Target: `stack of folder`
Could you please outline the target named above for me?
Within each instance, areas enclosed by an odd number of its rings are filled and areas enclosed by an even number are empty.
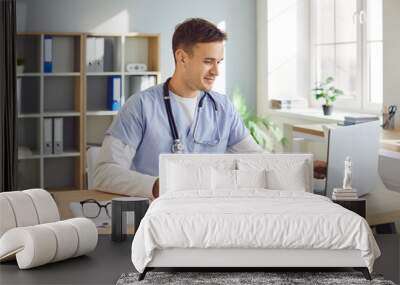
[[[347,189],[339,188],[335,188],[333,189],[332,198],[334,200],[351,200],[358,199],[357,190],[355,189]]]

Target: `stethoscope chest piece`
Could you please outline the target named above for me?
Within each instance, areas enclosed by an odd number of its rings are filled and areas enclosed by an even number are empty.
[[[180,154],[184,153],[184,146],[182,142],[181,143],[180,139],[175,139],[177,140],[174,140],[172,145],[171,148],[171,152],[173,153]]]

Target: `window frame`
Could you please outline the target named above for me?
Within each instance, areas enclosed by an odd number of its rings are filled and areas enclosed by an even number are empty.
[[[367,0],[356,0],[356,10],[353,19],[356,19],[356,39],[357,65],[356,70],[357,74],[356,91],[355,97],[346,97],[338,96],[336,101],[334,103],[335,109],[346,111],[360,112],[379,113],[383,105],[378,103],[372,103],[370,100],[369,75],[368,40],[367,42],[368,24],[365,19],[367,12]],[[317,48],[322,45],[316,43],[317,37],[317,0],[310,0],[310,51],[311,65],[310,70],[311,88],[314,88],[317,77],[317,62],[318,58],[317,53]],[[321,101],[317,101],[310,93],[310,97],[309,101],[312,107],[318,107],[321,105]],[[328,45],[335,47],[343,43],[339,43],[335,40],[334,42]],[[334,33],[336,30],[336,24],[334,24]],[[370,42],[380,42],[376,40]],[[337,17],[334,13],[334,19]]]

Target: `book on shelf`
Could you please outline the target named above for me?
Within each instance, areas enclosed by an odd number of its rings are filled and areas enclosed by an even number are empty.
[[[306,100],[300,99],[271,99],[270,101],[270,105],[272,109],[294,109],[307,108],[307,104]]]

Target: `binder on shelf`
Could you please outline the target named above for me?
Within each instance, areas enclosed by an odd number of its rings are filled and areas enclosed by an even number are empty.
[[[54,118],[54,154],[58,154],[63,152],[63,118]]]
[[[47,73],[51,73],[52,71],[52,48],[53,41],[52,36],[46,35],[44,37],[44,72]]]
[[[89,72],[93,72],[95,71],[95,67],[94,62],[95,64],[96,45],[96,38],[92,37],[88,37],[87,40],[87,52],[86,61],[87,71]]]
[[[52,154],[53,150],[53,133],[52,119],[50,118],[44,118],[44,127],[43,131],[44,137],[44,150],[43,148],[44,154]]]
[[[97,73],[98,72],[103,72],[104,70],[104,44],[105,46],[104,38],[95,38],[96,58],[95,64]]]
[[[87,71],[90,72],[103,72],[104,70],[104,51],[105,39],[100,37],[88,37],[87,40],[87,54],[86,59]]]
[[[108,109],[114,111],[119,110],[121,106],[121,76],[109,76],[108,79],[108,95],[107,93],[108,99]]]

